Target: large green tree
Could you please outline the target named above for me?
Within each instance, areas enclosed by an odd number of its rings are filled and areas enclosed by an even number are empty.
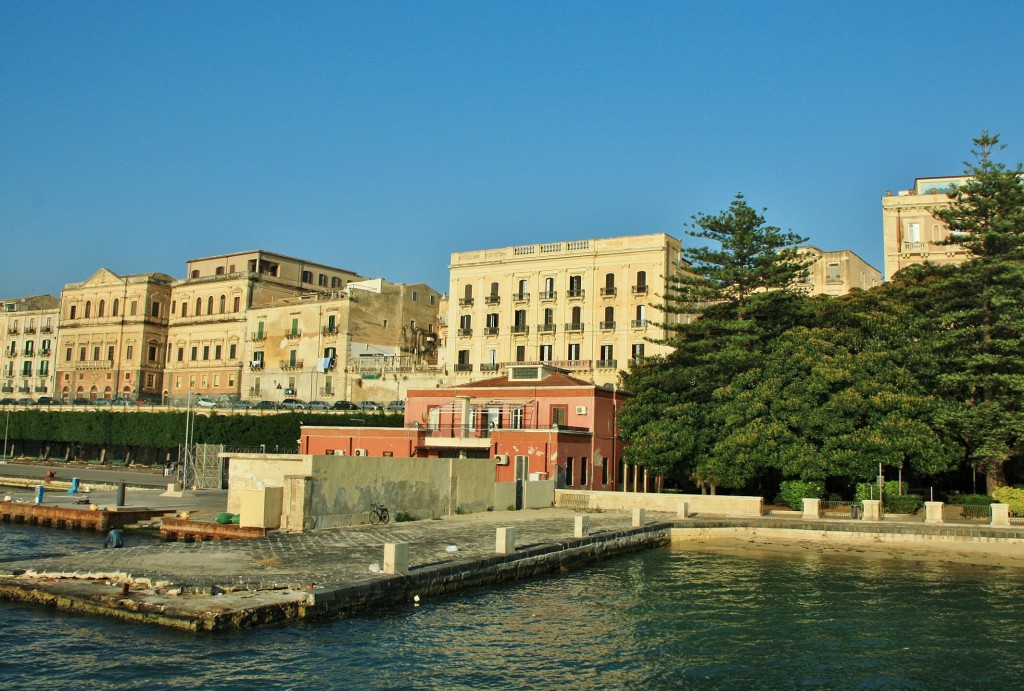
[[[664,307],[671,354],[641,361],[623,375],[623,388],[634,393],[623,409],[619,420],[624,439],[629,443],[628,460],[659,476],[672,468],[689,476],[703,487],[740,487],[750,479],[753,469],[747,465],[730,463],[714,455],[715,444],[721,433],[720,420],[714,416],[714,391],[729,384],[738,376],[759,365],[766,342],[801,320],[803,296],[791,290],[795,277],[807,265],[795,248],[807,239],[767,224],[762,213],[752,209],[739,194],[726,211],[716,215],[696,215],[687,234],[716,244],[683,250],[691,264],[688,269],[668,278]]]
[[[974,140],[974,161],[965,163],[968,180],[950,193],[951,206],[934,212],[951,230],[950,240],[965,247],[972,258],[948,277],[932,298],[937,350],[947,367],[938,380],[941,393],[959,406],[958,412],[948,420],[967,449],[969,460],[986,471],[988,493],[1005,484],[1007,464],[1024,458],[1024,286],[1024,172],[1020,164],[1012,169],[994,160],[992,155],[1000,149],[998,136],[984,132]]]

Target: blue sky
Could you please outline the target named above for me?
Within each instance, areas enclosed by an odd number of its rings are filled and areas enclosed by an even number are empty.
[[[801,234],[823,249],[851,249],[882,270],[880,197],[921,177],[959,173],[980,130],[1001,132],[1008,164],[1024,159],[1024,63],[1024,2],[281,2],[0,2],[0,298],[53,292],[104,267],[119,273],[160,271],[183,278],[187,259],[261,247],[400,282],[424,282],[445,291],[451,252],[530,243],[660,232],[687,239],[684,225],[697,212],[718,213],[740,192],[774,224]]]

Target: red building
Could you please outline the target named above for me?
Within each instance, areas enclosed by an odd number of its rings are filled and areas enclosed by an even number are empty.
[[[557,369],[541,365],[509,366],[507,375],[445,389],[409,391],[403,428],[367,428],[308,426],[301,428],[300,453],[428,458],[493,458],[496,464],[496,481],[555,479],[558,487],[610,490],[619,488],[623,448],[616,424],[617,411],[626,394],[578,380]]]

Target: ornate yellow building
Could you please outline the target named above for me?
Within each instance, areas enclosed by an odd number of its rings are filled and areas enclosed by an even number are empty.
[[[678,239],[665,234],[645,235],[559,242],[456,253],[451,254],[449,303],[447,314],[446,368],[461,382],[493,376],[511,363],[544,363],[570,371],[575,376],[601,385],[617,383],[619,373],[630,360],[668,351],[666,347],[651,341],[664,338],[667,333],[653,324],[666,318],[660,310],[666,277],[688,268]]]
[[[168,337],[166,397],[173,403],[183,403],[190,391],[224,401],[240,398],[242,391],[242,377],[246,363],[246,327],[249,310],[303,295],[328,295],[337,293],[361,277],[353,272],[266,251],[258,250],[190,260],[187,263],[187,278],[173,282],[171,296],[171,314]]]
[[[855,253],[849,250],[825,251],[813,246],[804,246],[799,251],[804,257],[812,258],[813,262],[803,272],[797,285],[812,295],[823,295],[837,296],[846,294],[854,289],[866,290],[881,284],[882,280],[880,271],[871,266]]]
[[[164,274],[154,273],[121,276],[102,268],[84,282],[67,284],[62,292],[58,325],[59,347],[54,368],[57,375],[56,389],[61,398],[144,398],[159,402],[163,389],[163,375],[172,278]]]
[[[941,265],[962,263],[969,257],[966,252],[959,244],[946,245],[942,244],[949,236],[949,231],[943,222],[934,216],[933,210],[949,206],[950,200],[947,195],[954,185],[962,185],[968,178],[961,176],[945,177],[917,178],[912,189],[899,191],[895,194],[889,192],[882,198],[884,265],[885,280],[890,280],[896,272],[911,265],[927,262]]]
[[[0,301],[0,334],[6,334],[6,343],[0,354],[0,388],[4,397],[18,398],[48,396],[54,396],[54,371],[53,364],[60,304],[59,299],[51,295],[41,295]]]

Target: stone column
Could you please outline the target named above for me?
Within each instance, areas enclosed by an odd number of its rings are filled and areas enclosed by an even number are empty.
[[[802,518],[805,520],[815,520],[820,518],[820,498],[805,498],[802,500],[803,504],[803,511]]]
[[[511,527],[503,527],[496,530],[496,553],[501,554],[511,554],[515,552],[515,528]]]
[[[686,502],[681,502],[677,508],[677,517],[682,518],[688,518],[689,514],[689,504]]]
[[[865,521],[881,521],[881,500],[863,500],[864,513],[862,519]]]
[[[590,527],[589,520],[589,516],[575,516],[574,523],[574,538],[580,538],[588,536]]]
[[[646,508],[637,508],[632,510],[632,527],[636,528],[645,526],[646,521]]]
[[[994,503],[990,505],[991,511],[991,526],[998,526],[1007,527],[1010,525],[1009,518],[1009,504]]]
[[[400,574],[404,575],[408,574],[409,568],[409,547],[408,543],[385,543],[384,550],[384,572],[388,574]]]
[[[924,503],[925,509],[925,523],[939,524],[943,523],[943,502],[928,501]]]

